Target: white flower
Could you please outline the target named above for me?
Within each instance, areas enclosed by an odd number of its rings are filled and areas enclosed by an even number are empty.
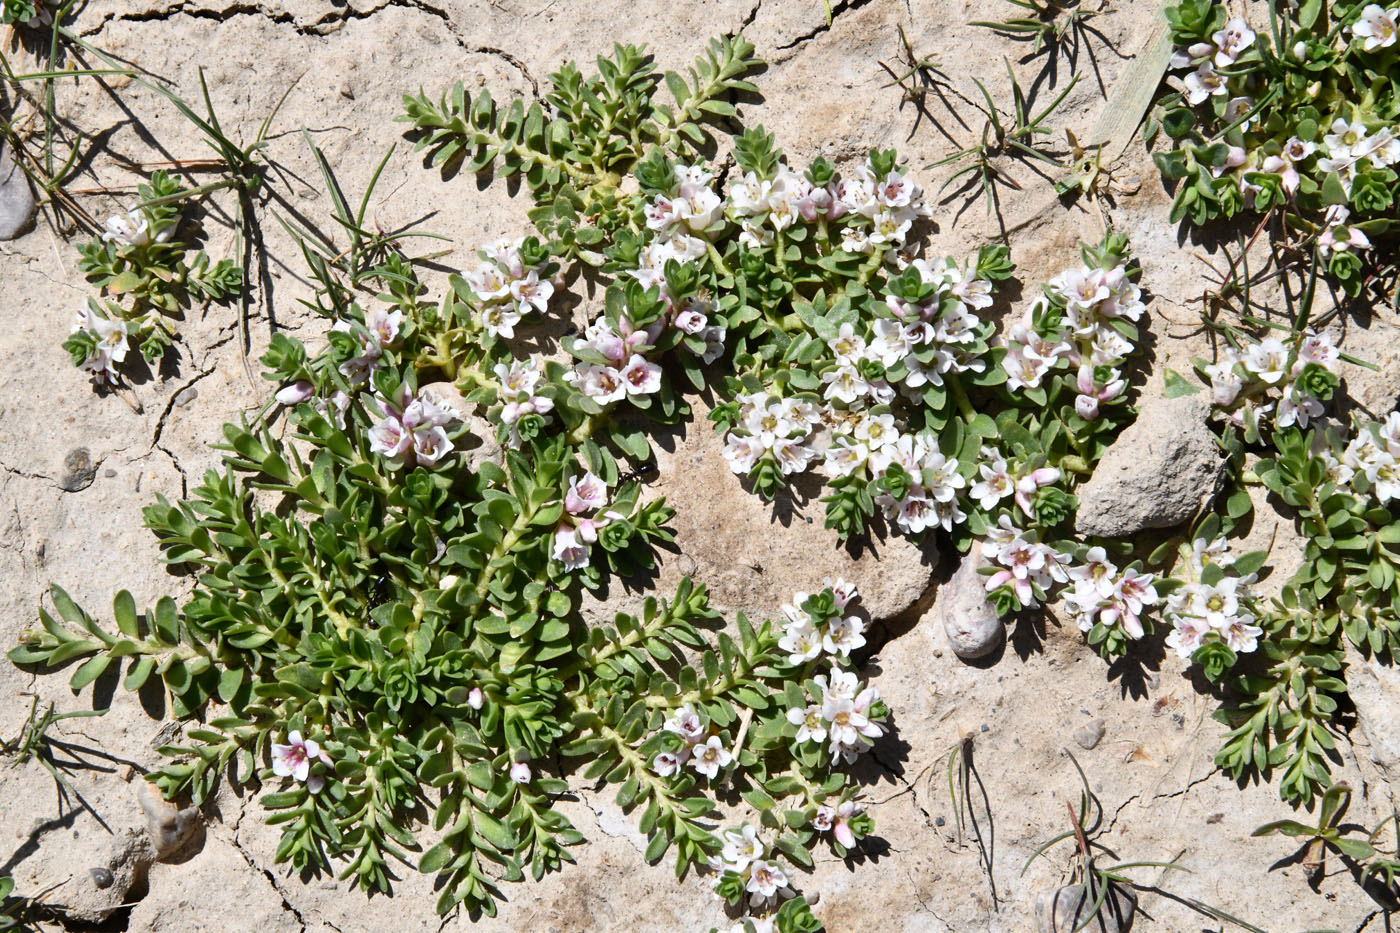
[[[788,710],[786,714],[787,721],[799,727],[796,736],[796,741],[800,743],[809,742],[820,743],[826,741],[827,731],[822,715],[822,707],[815,705],[810,705],[806,707],[794,707]]]
[[[706,728],[700,717],[688,703],[679,708],[664,722],[664,729],[680,735],[688,745],[692,745],[700,741],[705,736]]]
[[[750,904],[755,908],[788,892],[788,878],[779,866],[761,860],[757,860],[752,863],[750,877],[745,889],[751,893]]]
[[[412,432],[412,445],[416,461],[423,466],[431,466],[450,454],[454,448],[443,427],[433,425],[423,429]]]
[[[1262,628],[1252,624],[1253,618],[1248,615],[1239,615],[1228,620],[1226,627],[1216,630],[1224,640],[1227,646],[1237,653],[1246,653],[1256,650],[1258,636],[1262,634]]]
[[[1255,374],[1262,380],[1271,384],[1276,384],[1288,373],[1288,350],[1279,338],[1270,336],[1250,346],[1246,352],[1243,361],[1246,369]]]
[[[138,247],[144,246],[151,242],[148,220],[143,212],[138,208],[132,208],[124,214],[113,215],[105,223],[105,230],[102,234],[102,241],[107,242],[117,242],[124,245]]]
[[[1239,55],[1253,44],[1256,38],[1255,32],[1250,29],[1243,19],[1237,17],[1230,20],[1223,30],[1216,32],[1211,36],[1217,50],[1214,57],[1214,64],[1218,67],[1227,67],[1235,62]]]
[[[828,654],[848,657],[851,651],[863,646],[867,643],[862,634],[864,625],[858,617],[850,616],[843,618],[834,618],[827,623],[822,640],[822,646]]]
[[[1327,212],[1324,222],[1328,225],[1319,236],[1317,242],[1325,255],[1355,249],[1359,251],[1369,249],[1371,244],[1366,234],[1356,227],[1346,225],[1350,210],[1340,205],[1333,205]]]
[[[813,659],[819,655],[823,646],[823,635],[807,619],[789,623],[785,628],[784,636],[779,640],[779,647],[788,653],[790,664],[797,665]]]
[[[295,405],[308,400],[314,395],[314,388],[311,383],[305,380],[299,380],[284,387],[275,394],[276,401],[280,404],[288,406]]]
[[[1228,93],[1225,78],[1216,72],[1215,67],[1211,62],[1205,61],[1184,78],[1185,96],[1189,104],[1193,106],[1198,105],[1214,95],[1224,95]]]
[[[1353,37],[1362,40],[1364,51],[1371,52],[1377,49],[1390,47],[1396,42],[1397,32],[1397,15],[1400,15],[1400,6],[1387,11],[1377,4],[1368,4],[1362,11],[1360,19],[1350,27]]]
[[[766,850],[753,825],[746,824],[739,833],[729,829],[724,832],[724,843],[721,855],[731,870],[741,874],[755,861],[761,859]]]
[[[494,337],[514,338],[514,327],[521,321],[521,313],[516,309],[508,306],[496,304],[483,307],[480,313],[483,326],[489,334]]]
[[[1166,636],[1165,644],[1174,649],[1182,659],[1189,659],[1203,643],[1204,637],[1212,631],[1211,627],[1202,619],[1189,616],[1176,616],[1173,620],[1174,630]]]
[[[747,475],[767,452],[767,448],[755,437],[730,433],[727,437],[721,452],[730,465],[732,472],[739,475]]]
[[[678,773],[686,760],[688,754],[683,758],[680,754],[669,752],[661,752],[654,757],[652,766],[654,771],[661,777],[669,777]]]
[[[509,775],[511,780],[518,784],[524,784],[529,782],[532,778],[532,773],[529,764],[525,762],[513,762],[509,769]]]
[[[732,762],[733,758],[730,752],[722,747],[718,736],[711,736],[707,741],[696,745],[692,751],[692,757],[688,765],[699,773],[711,779],[715,778],[720,770],[726,767]]]
[[[537,271],[532,269],[522,278],[512,281],[509,287],[510,293],[515,302],[520,313],[525,314],[533,310],[541,313],[547,310],[548,301],[555,289],[550,281],[541,281]]]

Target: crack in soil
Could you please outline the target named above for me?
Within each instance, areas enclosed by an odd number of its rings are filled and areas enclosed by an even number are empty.
[[[534,100],[541,100],[538,83],[523,60],[510,52],[492,46],[477,46],[468,42],[447,11],[420,0],[389,0],[364,10],[357,10],[349,7],[326,14],[308,23],[299,22],[294,14],[285,11],[277,12],[257,3],[242,2],[219,8],[191,6],[186,0],[171,6],[128,13],[109,13],[95,25],[79,34],[85,38],[97,35],[112,22],[141,22],[164,21],[179,15],[223,23],[239,16],[259,16],[279,25],[291,25],[298,35],[324,38],[349,21],[370,19],[386,9],[395,7],[412,10],[438,19],[443,22],[459,47],[468,52],[499,57],[520,73],[529,84]]]
[[[842,0],[831,7],[830,22],[824,22],[811,31],[789,42],[777,47],[779,51],[787,51],[795,48],[831,30],[840,16],[845,13],[862,8],[870,4],[873,0]]]

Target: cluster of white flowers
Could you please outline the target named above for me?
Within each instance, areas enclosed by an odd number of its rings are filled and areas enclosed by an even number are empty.
[[[1323,143],[1327,151],[1327,157],[1318,159],[1318,168],[1325,173],[1333,172],[1337,174],[1345,192],[1349,197],[1358,169],[1369,166],[1375,168],[1389,167],[1400,160],[1400,143],[1390,127],[1382,127],[1374,133],[1369,133],[1364,123],[1356,119],[1349,121],[1340,117],[1335,119],[1331,127],[1332,132],[1324,135]]]
[[[553,409],[553,400],[537,393],[542,373],[537,359],[532,357],[524,361],[512,361],[509,365],[500,362],[493,368],[500,385],[499,399],[503,406],[500,416],[501,422],[509,428],[508,443],[512,448],[519,448],[521,441],[518,425],[520,418],[532,415],[545,415]]]
[[[554,292],[554,284],[546,279],[542,281],[538,268],[527,268],[520,251],[525,238],[503,238],[487,245],[482,251],[483,260],[474,271],[467,272],[464,278],[478,301],[482,325],[489,335],[513,339],[515,327],[526,314],[544,312]]]
[[[1002,567],[986,578],[985,585],[989,592],[1005,585],[1011,588],[1022,608],[1038,607],[1042,596],[1056,583],[1068,583],[1072,557],[1040,541],[1036,529],[1023,530],[1016,526],[1009,514],[1002,514],[995,527],[989,529],[982,543],[982,557]]]
[[[982,446],[979,467],[980,478],[973,485],[970,491],[971,498],[977,501],[984,511],[990,512],[1008,495],[1012,496],[1015,503],[1027,517],[1033,517],[1032,498],[1040,489],[1052,485],[1061,479],[1063,473],[1056,467],[1041,467],[1030,469],[1010,466],[1002,453],[997,448]]]
[[[718,735],[711,734],[709,726],[688,703],[675,710],[664,722],[664,729],[681,737],[682,744],[678,752],[663,751],[654,757],[652,765],[654,772],[663,777],[670,777],[680,772],[682,768],[688,766],[697,773],[713,780],[734,761],[731,751],[724,748]]]
[[[1244,427],[1248,413],[1257,421],[1272,416],[1274,426],[1281,428],[1296,424],[1301,428],[1307,428],[1311,420],[1323,414],[1322,401],[1310,394],[1301,377],[1310,364],[1335,374],[1340,353],[1327,333],[1317,334],[1309,330],[1291,348],[1279,337],[1269,336],[1251,344],[1242,352],[1227,346],[1220,360],[1206,367],[1205,372],[1211,382],[1214,405],[1226,411],[1226,418],[1238,427]]]
[[[1289,195],[1297,192],[1300,182],[1300,165],[1317,154],[1316,169],[1323,175],[1336,173],[1348,197],[1359,170],[1367,168],[1385,168],[1400,162],[1400,141],[1391,127],[1384,126],[1371,133],[1360,119],[1336,117],[1321,144],[1292,137],[1283,146],[1281,152],[1262,157],[1230,144],[1226,164],[1210,169],[1217,179],[1230,172],[1244,195],[1256,193],[1260,188],[1246,180],[1245,173],[1258,170],[1280,176],[1282,188]],[[1213,34],[1211,43],[1198,43],[1176,52],[1169,63],[1173,70],[1191,69],[1178,84],[1188,104],[1195,107],[1212,97],[1229,95],[1228,74],[1219,71],[1233,66],[1240,55],[1255,44],[1256,34],[1241,18],[1234,18],[1220,31]],[[1376,4],[1369,4],[1348,30],[1367,53],[1395,45],[1400,7],[1387,10]],[[1229,123],[1236,123],[1254,107],[1256,100],[1245,95],[1228,99],[1223,118]],[[1302,60],[1309,54],[1306,43],[1300,41],[1292,49],[1295,58]],[[1366,248],[1365,236],[1355,231],[1360,240],[1351,240],[1352,248]],[[1254,121],[1252,116],[1240,124],[1247,130]],[[1345,240],[1339,249],[1348,248]]]
[[[1351,483],[1357,474],[1363,474],[1369,482],[1373,495],[1383,505],[1400,498],[1400,412],[1391,412],[1385,420],[1373,426],[1362,427],[1346,449],[1339,463],[1327,451],[1323,455],[1329,462],[1331,478],[1340,485]]]
[[[822,419],[820,409],[810,402],[783,398],[761,391],[737,397],[740,405],[736,426],[726,437],[722,453],[735,474],[748,475],[761,460],[772,459],[785,475],[805,471],[816,453],[809,443],[813,429]]]
[[[812,678],[821,690],[820,702],[788,709],[786,716],[789,722],[799,727],[795,740],[799,743],[811,742],[819,744],[827,742],[832,764],[851,763],[874,745],[872,740],[884,734],[881,718],[873,709],[881,700],[878,689],[872,686],[862,686],[854,672],[833,668],[829,675],[820,674]]]
[[[846,252],[868,254],[878,248],[897,249],[903,246],[915,219],[931,215],[920,186],[896,169],[879,178],[869,160],[848,178],[835,180],[823,187],[816,187],[804,176],[782,165],[773,179],[761,179],[752,171],[730,185],[727,211],[741,227],[740,242],[754,249],[773,245],[776,234],[800,223],[846,219],[841,246]]]
[[[836,582],[828,584],[834,596],[834,613],[823,618],[815,618],[802,606],[809,601],[809,594],[799,591],[795,595],[792,603],[783,605],[782,609],[787,618],[779,647],[789,653],[789,663],[795,666],[815,660],[824,652],[833,657],[848,658],[851,651],[864,646],[864,622],[857,616],[843,614],[848,604],[857,595],[855,585],[838,578]]]
[[[554,534],[552,558],[561,562],[569,572],[589,566],[591,545],[596,542],[600,531],[612,522],[624,518],[618,513],[608,509],[608,485],[592,472],[588,472],[572,479],[564,501],[564,512]]]
[[[1089,632],[1097,622],[1107,628],[1117,625],[1132,639],[1142,638],[1145,633],[1141,618],[1144,610],[1157,604],[1160,599],[1155,587],[1155,575],[1128,568],[1121,570],[1107,558],[1104,548],[1095,546],[1087,551],[1084,562],[1070,567],[1067,572],[1072,585],[1062,598],[1066,609],[1074,616],[1081,631]]]
[[[1217,70],[1234,65],[1238,57],[1255,44],[1256,34],[1243,19],[1237,17],[1230,20],[1223,29],[1214,33],[1211,42],[1196,43],[1183,50],[1176,50],[1168,64],[1172,70],[1192,69],[1181,80],[1182,90],[1189,104],[1195,106],[1211,97],[1228,93],[1226,77]]]
[[[383,416],[368,432],[371,451],[382,455],[391,468],[411,467],[415,464],[431,467],[452,452],[453,445],[444,428],[453,421],[461,419],[461,414],[430,389],[423,389],[414,397],[410,397],[405,385],[391,402],[376,395],[372,401]]]
[[[714,176],[702,163],[690,166],[678,165],[672,168],[679,192],[674,198],[663,195],[656,196],[645,208],[646,226],[657,233],[639,267],[630,273],[648,287],[664,283],[664,263],[671,258],[683,264],[699,258],[708,252],[707,235],[716,230],[724,215],[724,201],[710,186]]]
[[[118,367],[125,360],[128,350],[128,328],[125,320],[108,318],[98,310],[93,302],[89,300],[78,312],[70,333],[86,332],[93,342],[86,358],[80,365],[80,369],[90,374],[91,378],[99,385],[115,381],[118,375]]]
[[[360,345],[360,353],[339,366],[339,370],[353,388],[367,383],[375,370],[379,368],[383,351],[393,346],[399,338],[404,318],[402,310],[377,306],[366,312],[363,327],[358,326],[349,321],[339,320],[332,326],[332,330],[352,334],[358,338]]]
[[[863,807],[851,800],[841,802],[834,807],[825,805],[819,805],[811,822],[811,827],[819,832],[831,832],[836,841],[847,849],[852,848],[856,841],[852,827],[852,821],[863,812]]]
[[[741,830],[725,830],[724,843],[720,855],[710,858],[709,867],[718,873],[717,886],[726,874],[732,872],[744,883],[744,889],[749,895],[750,906],[756,909],[795,895],[786,874],[778,864],[768,860],[768,849],[752,825],[746,823]]]
[[[1247,653],[1256,650],[1262,629],[1255,624],[1256,618],[1252,610],[1254,595],[1248,587],[1257,580],[1254,574],[1235,576],[1218,575],[1215,583],[1205,583],[1207,565],[1213,564],[1222,570],[1233,565],[1233,558],[1226,553],[1228,543],[1222,537],[1208,543],[1203,538],[1193,541],[1191,553],[1183,568],[1183,584],[1167,596],[1162,616],[1174,626],[1164,642],[1184,659],[1188,659],[1213,636],[1236,653]]]
[[[1021,321],[1009,328],[1006,336],[1007,354],[1003,362],[1011,389],[1037,389],[1046,375],[1062,363],[1077,369],[1075,409],[1086,421],[1098,418],[1100,405],[1121,395],[1127,386],[1119,369],[1135,347],[1115,326],[1115,321],[1138,322],[1145,308],[1140,288],[1130,279],[1126,265],[1120,264],[1109,269],[1082,267],[1065,271],[1048,282],[1049,291],[1064,304],[1063,320],[1050,332],[1040,324],[1048,313],[1049,299],[1043,295],[1034,302]]]

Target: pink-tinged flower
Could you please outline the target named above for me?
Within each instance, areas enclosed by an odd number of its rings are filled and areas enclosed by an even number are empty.
[[[1230,20],[1223,29],[1214,33],[1212,38],[1217,50],[1214,57],[1214,65],[1223,68],[1234,64],[1239,55],[1253,45],[1257,35],[1249,27],[1242,18],[1237,17]]]
[[[1014,499],[1017,504],[1028,517],[1032,515],[1030,496],[1034,495],[1040,488],[1057,482],[1061,477],[1061,473],[1057,468],[1049,467],[1042,467],[1017,478],[1015,488]]]
[[[474,710],[480,710],[484,703],[484,693],[480,687],[474,687],[469,691],[467,700],[468,706]]]
[[[574,515],[603,507],[607,500],[607,488],[605,483],[590,471],[581,476],[572,479],[565,497],[565,509],[569,514]]]
[[[811,821],[811,825],[813,829],[819,832],[825,832],[830,831],[834,823],[835,811],[832,807],[822,805],[817,807],[817,811]]]
[[[311,774],[311,766],[317,760],[328,766],[332,761],[315,740],[303,739],[301,731],[293,730],[288,735],[288,744],[272,744],[272,764],[274,774],[280,777],[293,777],[296,781],[305,783],[310,792],[317,793],[325,784],[324,776],[319,773]]]
[[[510,285],[511,296],[516,301],[518,311],[522,314],[530,313],[530,311],[543,312],[547,309],[548,302],[555,288],[549,280],[541,281],[537,271],[532,269],[525,277],[513,281]]]
[[[696,310],[686,309],[677,313],[673,324],[683,332],[690,335],[701,335],[708,324],[708,319],[705,314]]]
[[[733,759],[732,753],[722,747],[719,736],[711,736],[707,741],[694,746],[689,766],[699,773],[711,779],[715,778],[720,770],[729,766]]]
[[[1345,252],[1353,249],[1359,251],[1371,248],[1371,243],[1365,233],[1355,226],[1349,226],[1345,223],[1349,217],[1349,211],[1341,205],[1335,205],[1328,210],[1325,221],[1329,224],[1319,236],[1317,241],[1325,256],[1337,252]]]
[[[854,801],[844,801],[835,808],[832,821],[832,832],[837,842],[847,849],[853,848],[857,842],[850,824],[852,819],[863,811]]]
[[[1211,632],[1211,627],[1204,619],[1188,616],[1178,616],[1174,618],[1174,630],[1165,638],[1165,644],[1175,650],[1180,658],[1188,660],[1204,642],[1204,637]]]
[[[1214,66],[1209,60],[1200,64],[1196,70],[1185,76],[1184,80],[1185,96],[1191,106],[1198,105],[1214,95],[1225,95],[1228,91],[1225,78],[1216,71]]]
[[[381,348],[388,347],[396,341],[403,321],[403,312],[397,309],[391,310],[381,307],[376,307],[365,315],[365,325],[371,339]]]
[[[515,762],[510,765],[509,773],[511,780],[518,784],[527,784],[532,778],[532,773],[529,764],[525,762]]]
[[[757,438],[750,436],[743,436],[731,433],[727,435],[725,444],[721,452],[730,465],[731,471],[739,475],[747,475],[753,468],[759,459],[766,453],[766,449]]]
[[[305,380],[299,380],[284,387],[276,393],[275,398],[279,404],[287,406],[295,405],[310,399],[314,393],[314,388],[310,382]]]
[[[1362,39],[1364,51],[1371,52],[1379,48],[1386,48],[1395,44],[1397,36],[1397,20],[1400,20],[1400,6],[1386,11],[1378,4],[1368,4],[1362,11],[1360,19],[1350,27],[1354,39]]]
[[[745,889],[751,893],[750,905],[757,908],[772,899],[776,899],[780,893],[788,891],[788,878],[779,866],[761,860],[752,862],[749,880]]]
[[[1150,573],[1139,573],[1136,569],[1129,568],[1123,572],[1116,582],[1115,587],[1116,594],[1135,613],[1140,613],[1144,606],[1154,606],[1159,600],[1154,584],[1154,575]]]
[[[689,746],[697,743],[704,737],[707,730],[705,724],[690,705],[686,704],[676,710],[674,714],[665,721],[664,729],[679,735]]]
[[[679,772],[685,760],[680,755],[670,752],[661,752],[654,757],[652,765],[654,771],[661,777],[671,777]]]
[[[370,451],[383,455],[388,460],[402,462],[405,454],[412,446],[413,436],[396,417],[387,416],[369,429]]]
[[[661,369],[658,365],[647,360],[639,354],[633,354],[620,374],[625,390],[628,394],[651,394],[659,391],[661,386]]]
[[[566,570],[571,571],[587,567],[589,563],[589,548],[587,544],[579,541],[575,527],[561,523],[556,529],[553,543],[552,558],[561,562]]]
[[[453,445],[443,428],[435,426],[413,432],[413,449],[416,460],[421,465],[430,467],[449,455],[453,449]]]

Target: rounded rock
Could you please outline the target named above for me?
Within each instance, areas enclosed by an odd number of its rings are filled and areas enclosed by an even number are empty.
[[[960,658],[971,659],[983,657],[995,651],[1005,637],[1005,626],[994,606],[987,600],[983,576],[977,572],[982,563],[980,545],[975,543],[949,581],[940,588],[937,598],[937,611],[952,649]]]

